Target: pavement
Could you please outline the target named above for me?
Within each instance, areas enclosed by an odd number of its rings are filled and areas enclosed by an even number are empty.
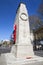
[[[3,47],[3,49],[1,47],[0,50],[2,50],[2,51],[0,51],[1,52],[3,53],[0,55],[0,65],[43,65],[43,57],[35,56],[30,59],[19,59],[19,58],[15,58],[14,54],[12,52],[8,52],[8,51],[11,50],[10,48],[5,48]],[[3,49],[5,49],[3,50]],[[9,50],[8,49],[9,49]],[[7,53],[6,53],[7,52]]]
[[[34,57],[30,59],[23,59],[15,58],[13,54],[11,53],[3,53],[5,54],[1,54],[0,57],[0,65],[43,65],[43,58],[41,57]]]

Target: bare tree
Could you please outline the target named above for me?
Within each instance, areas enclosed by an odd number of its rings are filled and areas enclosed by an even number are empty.
[[[38,9],[37,12],[41,20],[43,20],[43,0],[42,0],[41,4],[40,4]]]
[[[30,27],[31,29],[35,29],[39,27],[41,24],[39,17],[35,15],[33,15],[29,17],[30,23]]]

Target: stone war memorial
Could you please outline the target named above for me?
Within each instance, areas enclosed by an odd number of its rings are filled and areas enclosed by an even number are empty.
[[[32,46],[30,35],[31,37],[30,32],[30,28],[29,23],[28,12],[25,4],[21,3],[18,8],[16,16],[14,26],[14,30],[16,25],[16,35],[15,33],[16,37],[16,39],[15,44],[12,50],[13,53],[16,58],[25,58],[34,56],[33,48],[33,44]],[[15,37],[15,36],[14,36],[14,37]]]

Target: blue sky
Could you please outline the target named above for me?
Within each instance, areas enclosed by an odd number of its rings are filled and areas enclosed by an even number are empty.
[[[16,15],[16,11],[20,2],[22,2],[26,4],[28,10],[28,14],[31,15],[32,15],[36,14],[37,8],[38,10],[39,5],[41,2],[41,0],[0,0],[0,40],[10,39],[10,37],[12,33],[13,29],[14,21]]]

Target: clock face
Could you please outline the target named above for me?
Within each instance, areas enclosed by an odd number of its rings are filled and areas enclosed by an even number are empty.
[[[27,19],[27,14],[23,13],[21,13],[20,18],[24,21],[28,20]]]

